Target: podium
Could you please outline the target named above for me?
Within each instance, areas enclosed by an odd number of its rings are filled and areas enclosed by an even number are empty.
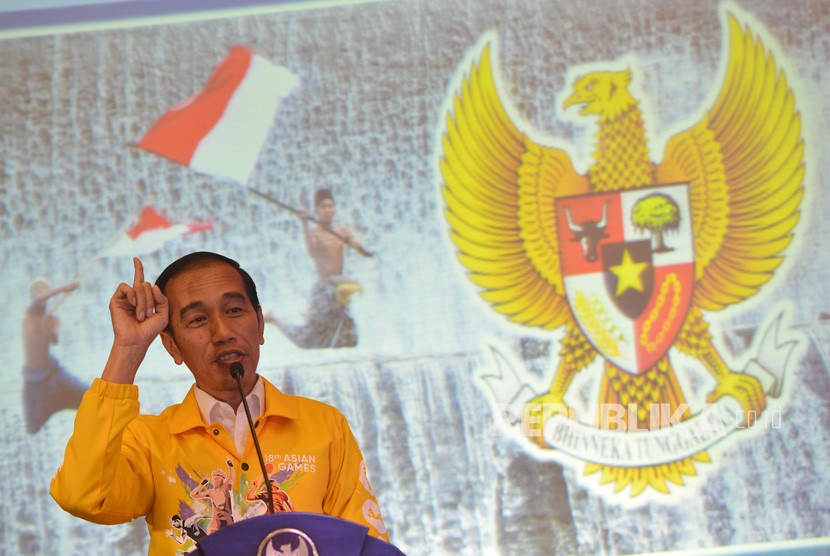
[[[290,512],[265,515],[245,520],[211,534],[198,542],[197,549],[193,554],[200,556],[267,556],[287,554],[297,554],[311,556],[405,556],[403,552],[391,544],[368,535],[368,528],[359,524],[330,516],[310,513]]]

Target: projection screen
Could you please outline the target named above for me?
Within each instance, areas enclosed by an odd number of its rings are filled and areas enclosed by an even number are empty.
[[[62,511],[49,495],[49,482],[63,458],[79,397],[104,366],[112,339],[108,302],[119,283],[133,279],[132,256],[140,256],[150,281],[175,258],[196,250],[216,251],[238,260],[257,282],[267,322],[259,373],[283,391],[324,401],[344,412],[359,442],[392,542],[407,554],[826,553],[830,548],[830,438],[830,271],[825,206],[830,206],[829,159],[830,3],[825,0],[731,2],[656,0],[286,2],[197,3],[178,1],[11,4],[0,15],[2,165],[0,210],[3,307],[0,334],[11,358],[2,373],[2,548],[8,554],[144,554],[149,540],[144,519],[113,527],[86,523]],[[338,225],[366,251],[345,246],[344,268],[336,281],[323,283],[303,240],[301,213],[315,214],[314,195],[321,188],[332,192]],[[142,413],[156,413],[184,398],[194,379],[155,342],[137,375]],[[204,122],[216,114],[211,95],[221,89],[218,70],[234,55],[252,56],[272,72],[222,117],[243,126],[224,138]]]

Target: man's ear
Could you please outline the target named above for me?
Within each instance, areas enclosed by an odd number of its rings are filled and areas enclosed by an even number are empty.
[[[264,345],[265,341],[264,336],[265,321],[263,313],[261,306],[257,310],[258,328],[260,336],[259,341],[259,345]]]
[[[172,335],[166,330],[163,330],[160,335],[161,337],[162,343],[177,365],[181,365],[183,363],[183,359],[180,352],[176,342]]]

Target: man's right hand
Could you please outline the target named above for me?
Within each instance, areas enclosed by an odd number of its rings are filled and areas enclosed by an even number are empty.
[[[132,286],[122,282],[118,287],[110,302],[110,310],[115,338],[115,344],[126,347],[142,347],[146,350],[159,333],[167,327],[168,321],[168,304],[167,299],[161,292],[159,288],[144,280],[144,270],[141,262],[138,258],[134,258],[134,280]]]
[[[139,366],[152,342],[168,325],[168,301],[157,286],[152,285],[144,279],[144,268],[139,258],[134,258],[134,278],[132,286],[121,282],[109,303],[114,335],[113,346],[102,378],[115,382],[132,383]]]

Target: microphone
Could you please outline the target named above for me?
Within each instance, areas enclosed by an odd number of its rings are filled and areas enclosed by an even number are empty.
[[[255,428],[241,381],[245,371],[241,363],[237,361],[232,363],[229,370],[231,375],[236,381],[243,404],[246,415],[260,465],[263,478],[267,491],[269,513],[275,513],[273,495],[269,478]]]
[[[241,380],[242,376],[244,376],[244,369],[241,363],[235,362],[230,365],[230,373],[233,378],[237,380]],[[244,395],[243,398],[244,400]]]

